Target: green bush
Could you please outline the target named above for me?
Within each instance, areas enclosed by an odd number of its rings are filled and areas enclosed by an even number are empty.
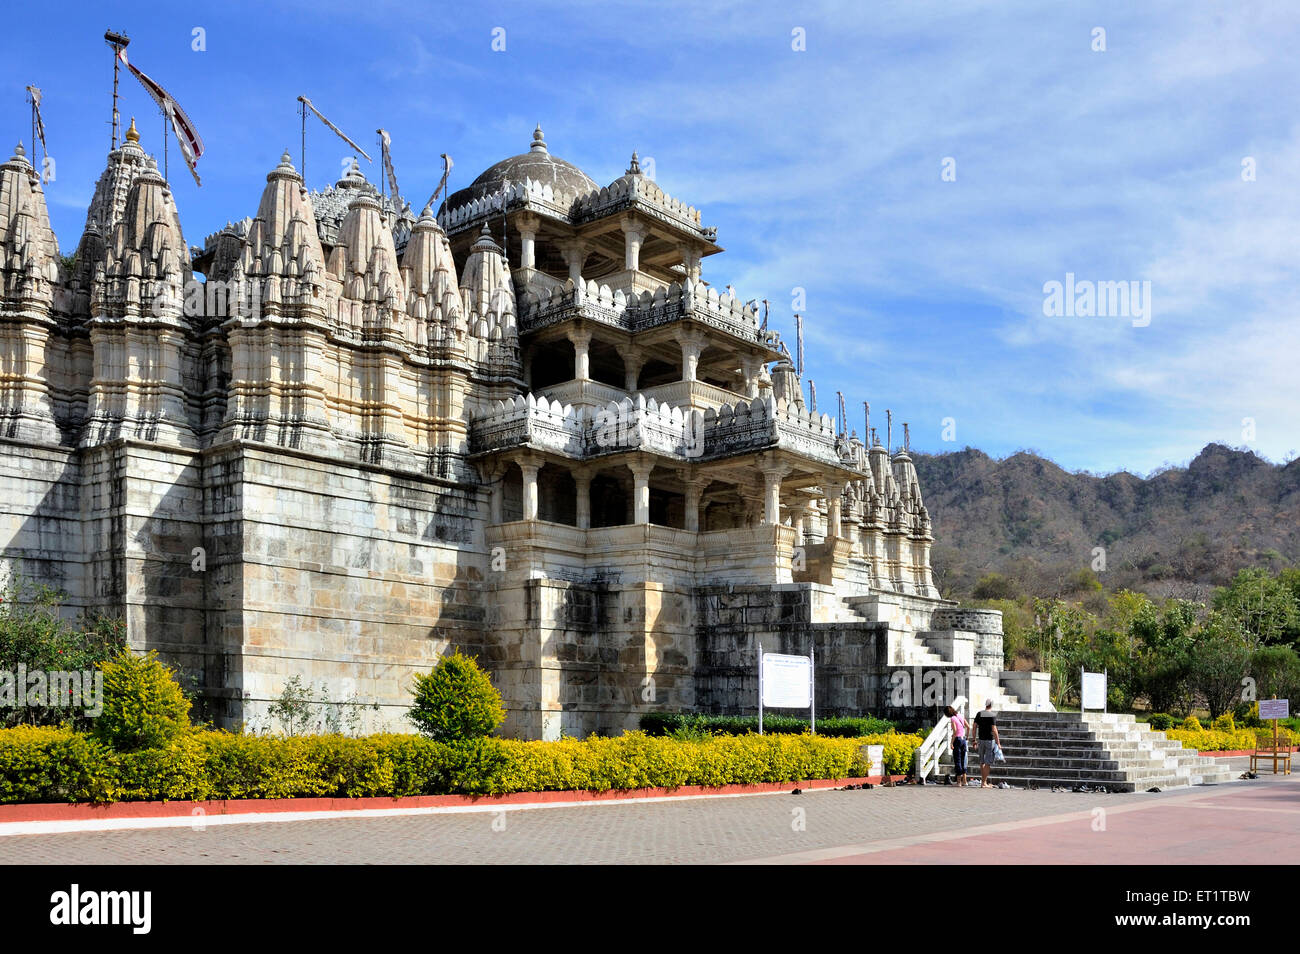
[[[861,776],[867,772],[865,744],[883,744],[886,769],[892,774],[908,774],[920,736],[894,733],[850,739],[791,734],[714,736],[693,743],[631,732],[619,738],[533,742],[481,738],[449,744],[416,735],[379,735],[355,739],[337,735],[284,737],[240,735],[206,731],[183,732],[161,745],[116,753],[93,738],[66,729],[21,727],[0,731],[0,803],[19,802],[396,796],[566,790],[608,791],[647,787],[707,786]]]
[[[1211,727],[1212,731],[1232,733],[1237,732],[1237,727],[1232,713],[1223,713],[1212,721]]]
[[[1180,729],[1190,732],[1197,732],[1204,730],[1199,720],[1194,716],[1187,716],[1180,725]]]
[[[175,678],[174,671],[162,663],[152,651],[143,657],[124,650],[111,660],[98,665],[103,674],[103,711],[94,721],[93,734],[103,743],[121,751],[163,746],[190,727],[189,712],[191,705]]]
[[[651,712],[642,715],[638,726],[651,736],[671,735],[683,739],[698,739],[711,735],[740,735],[758,732],[758,716],[726,716],[680,713]],[[817,720],[816,726],[817,734],[828,737],[852,738],[885,733],[896,730],[897,726],[888,720],[866,716],[862,717],[832,717]],[[763,720],[763,732],[775,734],[801,734],[809,731],[809,720],[793,716],[765,713]]]
[[[428,675],[416,675],[413,691],[414,701],[408,717],[421,733],[437,741],[451,743],[482,738],[491,734],[505,719],[500,694],[492,685],[489,677],[478,665],[476,660],[457,651],[441,660]]]
[[[110,752],[92,738],[66,728],[21,726],[0,731],[0,803],[49,802],[105,802],[121,797],[116,787]]]
[[[1149,717],[1148,721],[1152,729],[1159,731],[1164,731],[1170,729],[1175,721],[1173,717],[1166,713],[1154,713]]]
[[[65,595],[54,588],[12,575],[0,587],[0,670],[12,673],[22,666],[30,672],[41,671],[80,672],[93,670],[98,663],[113,658],[125,644],[125,627],[121,619],[99,616],[85,616],[76,626],[64,619],[60,610]],[[60,706],[19,705],[0,707],[0,726],[23,724],[38,725],[57,725],[70,721],[78,728],[87,729],[91,724],[83,710]]]

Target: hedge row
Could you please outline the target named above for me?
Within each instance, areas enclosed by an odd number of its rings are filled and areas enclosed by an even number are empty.
[[[639,724],[642,730],[653,736],[680,734],[741,735],[758,732],[758,716],[726,716],[680,713],[651,712],[642,715]],[[888,720],[868,716],[864,717],[832,717],[816,720],[816,734],[830,737],[855,738],[888,733],[897,729],[896,724]],[[802,734],[809,731],[809,719],[785,715],[765,714],[763,720],[763,732],[778,734]]]
[[[1182,742],[1184,747],[1201,751],[1252,751],[1262,740],[1267,739],[1271,745],[1271,730],[1235,730],[1231,732],[1216,730],[1199,730],[1171,729],[1164,732],[1166,738]],[[1279,732],[1279,743],[1292,745],[1296,744],[1294,735],[1282,728]]]
[[[20,727],[0,731],[0,803],[316,797],[344,797],[503,793],[552,790],[618,790],[645,787],[712,786],[866,775],[863,744],[884,744],[886,768],[895,775],[909,772],[919,737],[894,733],[852,740],[790,735],[726,736],[686,742],[631,733],[618,738],[537,742],[491,739],[456,746],[413,735],[267,737],[202,731],[188,732],[159,747],[124,753],[114,751],[89,737],[64,728]]]

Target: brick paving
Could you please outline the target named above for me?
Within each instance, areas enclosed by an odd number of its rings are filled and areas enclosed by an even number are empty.
[[[759,861],[863,861],[869,863],[956,860],[1016,861],[1018,850],[1036,862],[1119,861],[1104,845],[1140,860],[1203,861],[1208,847],[1238,844],[1231,858],[1239,864],[1269,851],[1270,832],[1289,838],[1300,832],[1300,782],[1291,778],[1185,789],[1158,794],[1096,795],[1039,791],[958,789],[942,786],[621,803],[486,812],[221,825],[160,829],[0,837],[0,864],[108,864],[601,863],[681,864]],[[1218,836],[1212,845],[1187,830],[1192,816],[1213,818]],[[1092,830],[1093,808],[1106,807],[1109,832],[1123,832],[1123,838],[1100,837]]]

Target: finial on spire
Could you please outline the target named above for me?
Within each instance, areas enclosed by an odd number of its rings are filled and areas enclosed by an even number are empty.
[[[537,152],[547,152],[547,147],[542,129],[539,122],[534,131],[530,150]]]
[[[630,164],[625,173],[629,175],[641,175],[641,170],[639,164],[638,152],[634,149],[631,159]]]
[[[125,135],[125,140],[130,143],[138,144],[139,140],[139,133],[136,127],[134,115],[130,120],[130,125]]]
[[[910,453],[910,427],[909,423],[905,422],[903,423],[904,435],[904,453]]]
[[[25,158],[25,148],[23,142],[20,140],[16,145],[14,154],[15,158]]]

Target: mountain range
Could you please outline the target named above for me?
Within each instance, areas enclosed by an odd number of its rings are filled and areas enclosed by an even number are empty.
[[[1274,570],[1300,562],[1300,459],[1276,465],[1249,451],[1210,443],[1185,467],[1167,468],[1144,478],[1124,471],[1106,476],[1067,472],[1051,461],[1025,451],[997,460],[973,448],[938,455],[912,454],[937,538],[932,555],[936,582],[945,597],[971,597],[979,580],[992,572],[1008,577],[1019,591],[1041,596],[1066,595],[1088,585],[1086,570],[1093,570],[1105,589],[1141,589],[1156,597],[1173,595],[1205,601],[1214,586],[1226,584],[1243,566],[1262,565]]]

